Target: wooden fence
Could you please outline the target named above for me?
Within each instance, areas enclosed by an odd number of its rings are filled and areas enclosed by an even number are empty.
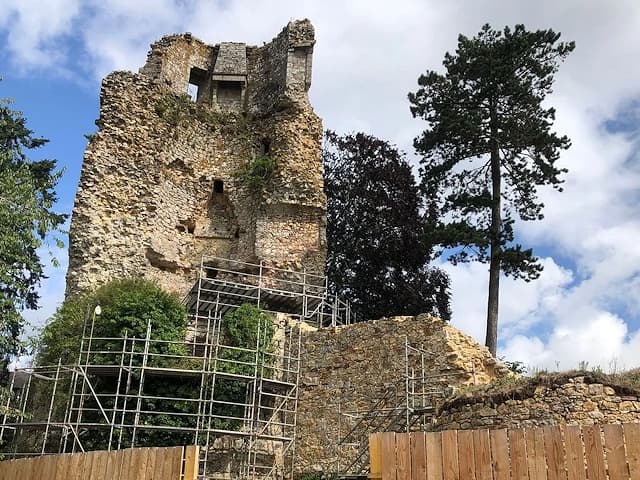
[[[198,471],[198,446],[183,447],[153,448],[136,448],[112,451],[99,451],[83,453],[52,455],[4,461],[0,462],[0,480],[142,480],[196,480]]]
[[[550,427],[541,428],[501,430],[454,430],[429,433],[419,432],[407,434],[395,433],[377,433],[370,436],[370,478],[386,480],[609,480],[640,480],[640,424]]]

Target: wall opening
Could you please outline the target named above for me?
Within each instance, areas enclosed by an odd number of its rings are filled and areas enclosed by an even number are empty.
[[[268,138],[263,138],[261,141],[261,152],[263,156],[267,156],[271,154],[271,140]]]
[[[224,184],[222,180],[215,179],[213,183],[213,192],[217,194],[223,194],[224,192]]]
[[[201,98],[204,92],[204,88],[203,87],[206,81],[207,73],[206,71],[197,67],[191,67],[190,74],[188,84],[188,93],[193,101],[196,102]]]

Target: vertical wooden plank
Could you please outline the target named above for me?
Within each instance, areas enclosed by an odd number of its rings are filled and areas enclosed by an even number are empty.
[[[160,457],[157,453],[159,449],[158,447],[149,448],[149,453],[146,472],[145,476],[145,480],[151,480],[155,479],[155,471],[156,463]]]
[[[173,475],[173,461],[174,463],[173,453],[171,448],[165,448],[162,453],[163,458],[162,461],[162,476],[157,480],[174,480]]]
[[[458,462],[459,478],[466,480],[475,480],[475,464],[473,442],[473,432],[469,430],[458,431],[457,439],[458,457]]]
[[[609,480],[629,480],[629,472],[626,460],[622,425],[618,424],[607,424],[603,426],[605,454],[608,468]]]
[[[5,460],[0,462],[0,480],[7,480],[11,479],[14,474],[13,471],[14,466],[10,460]]]
[[[508,443],[507,431],[504,429],[500,429],[490,431],[490,444],[494,473],[494,480],[510,480],[510,469]]]
[[[56,473],[55,480],[67,480],[69,477],[69,472],[68,470],[70,458],[70,454],[62,454],[57,456],[56,461],[57,464],[56,469]]]
[[[31,478],[36,478],[40,476],[41,475],[40,470],[40,457],[31,457],[33,458],[26,459],[26,462],[30,464]]]
[[[443,480],[460,480],[459,471],[459,464],[457,444],[457,436],[458,432],[455,430],[442,431],[442,443],[443,465]]]
[[[184,476],[184,480],[197,480],[198,470],[199,450],[199,446],[187,446],[185,449],[185,461]]]
[[[70,454],[68,470],[68,480],[82,480],[83,456],[85,454],[78,454]]]
[[[130,470],[132,454],[132,449],[128,448],[121,451],[122,461],[121,459],[120,465],[119,476],[119,480],[134,480],[134,477],[130,474]]]
[[[153,474],[153,480],[164,480],[163,469],[164,471],[164,458],[166,449],[160,447],[156,452],[156,457],[155,466]]]
[[[427,476],[426,442],[425,432],[413,432],[410,437],[411,441],[411,480],[426,480]]]
[[[31,466],[31,478],[42,478],[43,473],[41,464],[42,464],[43,457],[32,457],[27,460],[27,461]]]
[[[374,433],[369,436],[369,447],[370,469],[370,478],[375,479],[380,479],[382,476],[382,438],[380,433]]]
[[[527,459],[527,455],[524,430],[520,429],[510,429],[508,432],[508,436],[512,473],[512,480],[528,480]]]
[[[21,480],[23,477],[23,471],[24,467],[23,462],[15,459],[11,461],[16,463],[15,464],[13,468],[12,468],[15,480]]]
[[[118,451],[112,450],[107,452],[105,470],[105,480],[117,480],[117,476],[119,468],[117,462],[119,458]]]
[[[442,436],[440,432],[430,432],[425,435],[427,464],[427,476],[428,480],[443,480],[443,466],[442,443]]]
[[[183,459],[184,447],[180,446],[175,448],[176,453],[175,456],[176,460],[174,470],[173,469],[175,480],[181,480],[183,465]]]
[[[26,480],[30,480],[33,478],[34,464],[28,459],[21,459],[22,466],[22,470],[21,479]]]
[[[566,480],[565,461],[562,436],[562,432],[559,426],[553,427],[545,427],[543,430],[544,434],[545,452],[547,463],[547,475],[549,480]]]
[[[547,468],[545,447],[544,440],[544,432],[542,428],[533,428],[534,436],[535,460],[535,468],[537,477],[536,480],[547,480]]]
[[[128,472],[128,478],[132,480],[134,479],[137,480],[138,478],[138,473],[139,463],[141,459],[141,453],[143,449],[141,448],[131,448],[131,455]]]
[[[104,451],[95,452],[94,460],[92,464],[92,468],[90,477],[86,477],[90,480],[105,480],[105,476],[107,464],[107,459],[110,452]]]
[[[640,423],[630,423],[623,425],[623,428],[627,455],[627,459],[630,471],[630,476],[631,480],[640,480]]]
[[[75,475],[76,480],[87,480],[91,469],[92,456],[92,452],[88,452],[86,453],[81,453],[77,454],[79,458],[77,469]]]
[[[396,433],[396,461],[397,467],[396,480],[410,480],[411,470],[409,433]]]
[[[49,455],[45,458],[47,458],[47,464],[46,471],[47,469],[47,474],[46,478],[52,480],[57,477],[57,472],[59,460],[61,456],[59,455]],[[44,479],[39,479],[42,480]]]
[[[10,460],[10,466],[8,469],[8,480],[17,480],[20,478],[21,472],[21,466],[17,460],[13,459],[14,460]]]
[[[601,440],[600,432],[600,428],[597,424],[593,426],[583,426],[582,430],[583,434],[587,467],[587,475],[590,480],[606,480],[606,475],[604,463],[604,453]]]
[[[489,434],[488,430],[483,429],[473,431],[473,446],[475,466],[475,475],[477,480],[492,480],[490,447]]]
[[[535,429],[530,428],[525,430],[525,435],[526,451],[527,455],[526,457],[528,473],[530,480],[538,480],[538,474],[537,470],[538,464],[536,463],[537,455],[535,437]]]
[[[586,480],[586,475],[584,455],[584,451],[580,428],[579,426],[566,426],[564,430],[564,435],[566,451],[567,469],[568,480]]]
[[[395,440],[395,433],[391,432],[384,432],[382,435],[382,480],[396,480],[396,463]]]

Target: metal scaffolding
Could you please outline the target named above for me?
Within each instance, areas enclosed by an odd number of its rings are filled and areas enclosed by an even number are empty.
[[[75,364],[19,369],[11,377],[12,396],[4,407],[20,414],[5,413],[0,428],[0,448],[10,457],[66,452],[173,444],[201,444],[200,478],[233,477],[264,479],[289,479],[293,469],[300,360],[301,322],[311,323],[318,327],[348,323],[352,319],[350,306],[327,294],[326,278],[316,275],[221,259],[204,258],[198,279],[185,300],[190,315],[189,330],[185,341],[158,340],[149,322],[144,338],[107,338],[94,335],[95,314],[85,322],[78,359]],[[267,341],[269,325],[258,323],[253,345],[232,345],[224,332],[225,314],[246,303],[251,303],[269,312],[276,323],[272,342]]]
[[[454,373],[429,374],[426,360],[434,355],[423,348],[411,345],[405,335],[404,372],[398,372],[398,381],[384,385],[384,390],[371,407],[364,410],[343,410],[338,404],[339,417],[337,446],[338,450],[335,472],[339,478],[354,478],[365,477],[368,473],[368,445],[369,435],[376,432],[393,432],[426,431],[437,405],[447,394],[447,377],[458,375]]]

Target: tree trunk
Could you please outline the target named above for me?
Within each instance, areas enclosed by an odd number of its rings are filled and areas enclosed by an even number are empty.
[[[492,137],[491,144],[492,208],[490,234],[491,245],[490,246],[490,269],[487,314],[486,333],[486,337],[485,344],[493,356],[496,357],[497,345],[497,335],[499,300],[499,286],[501,263],[500,229],[501,225],[501,182],[500,157],[497,136],[496,114],[494,110],[491,113],[491,135]]]

